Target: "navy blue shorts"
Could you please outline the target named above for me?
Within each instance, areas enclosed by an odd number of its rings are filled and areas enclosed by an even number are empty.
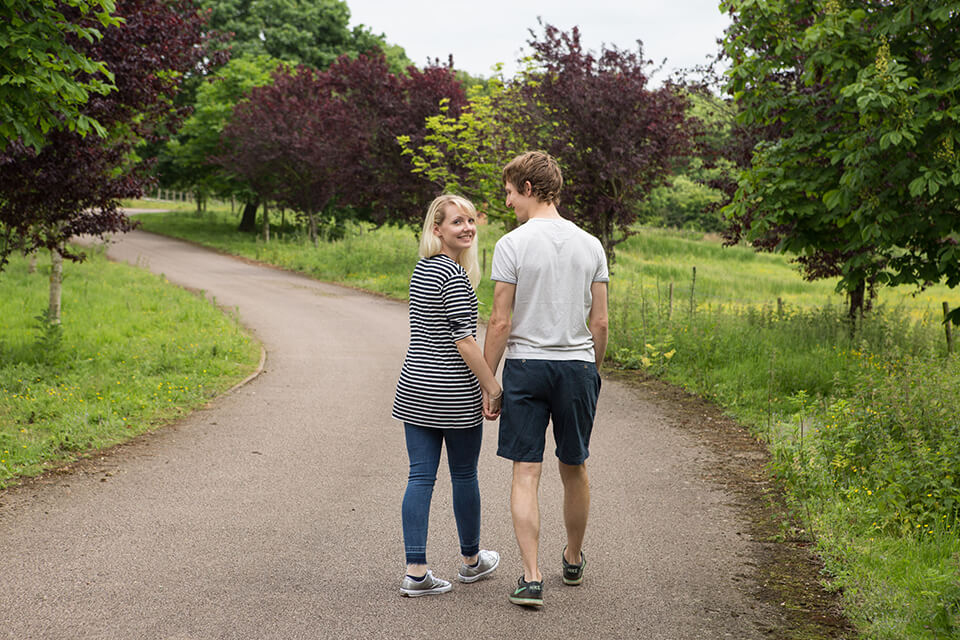
[[[564,464],[581,465],[589,455],[589,445],[601,383],[596,366],[593,362],[525,359],[506,359],[503,371],[504,396],[499,428],[498,455],[517,462],[543,462],[547,423],[552,419],[557,458]]]

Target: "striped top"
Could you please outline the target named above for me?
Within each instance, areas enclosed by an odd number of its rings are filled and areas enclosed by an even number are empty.
[[[415,426],[442,428],[471,428],[482,424],[482,396],[478,380],[461,357],[455,342],[469,336],[477,337],[477,298],[464,269],[447,255],[439,255],[419,260],[411,277],[409,292],[410,343],[402,368],[393,405],[392,417]]]

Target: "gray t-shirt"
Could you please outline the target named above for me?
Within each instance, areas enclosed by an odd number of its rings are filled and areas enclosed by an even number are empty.
[[[591,285],[595,282],[609,282],[609,277],[605,253],[599,240],[567,220],[532,218],[503,237],[496,243],[492,265],[492,280],[516,285],[512,327],[507,343],[506,359],[578,360],[591,362],[595,361],[593,341],[587,323],[592,303]]]

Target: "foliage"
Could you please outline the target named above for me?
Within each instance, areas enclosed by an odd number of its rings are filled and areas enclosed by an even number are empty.
[[[222,152],[221,135],[236,106],[255,87],[267,85],[272,81],[272,73],[281,66],[281,61],[265,56],[244,56],[233,58],[210,77],[198,88],[195,107],[174,138],[169,141],[160,157],[161,180],[169,186],[193,189],[201,193],[212,193],[222,197],[236,195],[246,200],[250,190],[248,185],[223,171],[211,158]]]
[[[341,55],[355,57],[361,53],[372,54],[379,50],[384,52],[393,70],[399,72],[410,64],[402,48],[385,43],[383,35],[374,35],[361,25],[349,30],[350,12],[346,2],[339,0],[202,0],[202,5],[210,11],[209,24],[211,28],[232,36],[231,41],[226,44],[235,57],[265,55],[296,65],[305,65],[324,70]]]
[[[751,240],[798,254],[809,278],[840,276],[841,286],[853,294],[851,313],[862,305],[864,287],[874,284],[925,286],[943,280],[952,287],[960,283],[960,216],[956,207],[960,194],[960,158],[954,148],[960,140],[960,67],[955,48],[960,29],[956,16],[960,3],[929,1],[904,3],[802,0],[797,2],[728,0],[721,4],[735,19],[724,40],[732,64],[727,89],[742,106],[742,123],[761,126],[780,125],[779,135],[755,147],[751,166],[741,177],[735,200],[727,209]]]
[[[100,135],[107,133],[101,123],[82,109],[91,96],[106,94],[113,88],[113,72],[84,45],[95,42],[102,36],[102,29],[118,26],[114,0],[6,0],[0,7],[0,153],[12,142],[19,139],[21,144],[38,152],[45,143],[45,137],[50,130],[66,129],[84,135],[93,131]]]
[[[468,104],[458,113],[445,101],[441,104],[440,113],[426,118],[427,133],[419,144],[406,134],[397,138],[404,154],[410,156],[414,173],[421,175],[443,191],[461,194],[473,201],[481,211],[493,218],[506,222],[513,221],[513,213],[506,208],[503,196],[502,169],[510,160],[530,147],[528,129],[531,124],[525,113],[521,96],[516,86],[506,82],[500,70],[483,84],[468,87]]]
[[[643,58],[642,44],[634,52],[604,47],[598,55],[583,50],[578,27],[565,34],[551,25],[544,25],[544,35],[530,39],[533,67],[524,74],[528,80],[521,89],[532,121],[551,127],[549,134],[540,139],[543,148],[557,158],[564,173],[561,213],[572,218],[601,240],[609,256],[613,258],[614,246],[630,235],[630,227],[636,219],[636,205],[644,200],[652,189],[664,184],[678,160],[691,150],[690,138],[696,123],[688,115],[689,101],[687,96],[669,83],[658,89],[649,89],[647,68],[653,64]]]
[[[86,44],[85,53],[93,59],[103,60],[115,75],[116,90],[105,96],[92,99],[83,107],[84,113],[100,122],[110,133],[105,139],[67,131],[52,132],[49,145],[38,152],[17,141],[0,155],[0,269],[12,251],[61,248],[65,256],[75,259],[82,257],[63,246],[68,238],[82,234],[101,235],[130,228],[130,223],[118,209],[119,198],[139,196],[146,178],[137,169],[132,152],[136,143],[155,134],[155,126],[162,120],[170,122],[170,96],[175,93],[183,74],[197,67],[205,57],[201,44],[203,20],[188,0],[125,0],[118,5],[118,15],[123,24],[108,29],[101,40]]]
[[[15,255],[0,281],[0,488],[13,478],[33,475],[54,464],[130,438],[180,416],[236,383],[257,366],[259,346],[216,306],[153,275],[125,265],[112,264],[96,252],[70,272],[72,286],[64,294],[64,303],[70,310],[70,321],[53,329],[46,322],[38,326],[33,317],[46,303],[44,271],[49,267],[41,261],[40,273],[28,274],[28,261]],[[59,344],[47,337],[57,330]]]
[[[270,84],[251,90],[248,100],[237,106],[223,136],[229,150],[223,159],[224,166],[247,182],[263,200],[273,200],[306,216],[311,222],[312,237],[315,241],[315,214],[329,210],[344,185],[352,182],[351,177],[358,169],[367,141],[353,102],[339,98],[330,88],[329,75],[303,66],[290,70],[278,68]]]
[[[322,73],[302,66],[294,71],[278,70],[273,85],[252,90],[247,102],[239,104],[223,135],[229,151],[221,157],[224,165],[248,182],[260,195],[296,209],[310,218],[319,211],[329,210],[336,201],[341,213],[379,222],[415,223],[421,218],[424,205],[436,195],[436,187],[427,180],[411,174],[411,163],[402,153],[396,138],[402,134],[419,141],[426,135],[425,119],[438,112],[442,101],[457,112],[465,102],[463,91],[450,67],[409,68],[404,76],[390,72],[383,54],[350,59],[344,56]]]
[[[367,138],[367,149],[352,181],[341,185],[343,203],[354,208],[362,217],[381,223],[386,221],[417,225],[421,223],[426,204],[438,194],[436,186],[424,178],[413,174],[411,161],[402,152],[398,137],[403,135],[418,145],[427,134],[426,120],[440,112],[441,104],[445,104],[450,113],[458,114],[467,102],[464,91],[452,67],[452,61],[445,65],[435,62],[421,70],[411,66],[402,74],[391,73],[383,57],[361,56],[354,61],[342,57],[328,70],[332,90],[356,109]]]
[[[653,189],[645,200],[638,206],[638,219],[648,225],[663,227],[682,228],[712,232],[722,231],[722,221],[713,206],[722,198],[720,193],[706,186],[702,182],[692,180],[686,172],[670,178],[670,184]],[[697,162],[691,162],[690,172],[694,173],[699,166]]]

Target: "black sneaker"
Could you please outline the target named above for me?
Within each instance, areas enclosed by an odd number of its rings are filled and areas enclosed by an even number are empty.
[[[509,601],[520,606],[539,607],[543,605],[543,591],[542,582],[538,581],[525,582],[522,575],[518,580],[518,586],[515,591],[509,595]]]
[[[583,580],[583,574],[586,563],[582,550],[580,556],[582,561],[578,564],[571,564],[566,561],[565,556],[565,547],[563,552],[562,557],[563,569],[562,576],[564,584],[573,586],[580,585]]]

